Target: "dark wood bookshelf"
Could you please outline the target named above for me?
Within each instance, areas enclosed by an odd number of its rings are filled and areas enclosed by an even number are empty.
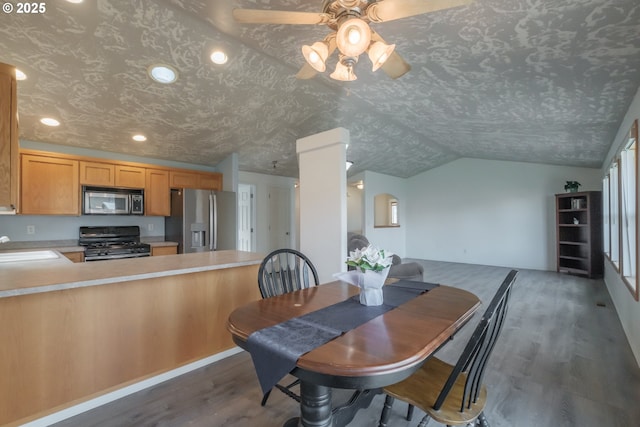
[[[602,219],[602,200],[600,191],[589,191],[587,192],[580,192],[556,194],[556,230],[557,252],[557,272],[586,276],[591,278],[603,276]]]

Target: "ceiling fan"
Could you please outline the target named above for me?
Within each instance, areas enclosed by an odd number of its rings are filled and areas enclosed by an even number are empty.
[[[233,9],[233,16],[238,23],[273,24],[326,25],[333,31],[322,41],[302,46],[302,52],[307,62],[295,77],[302,79],[308,79],[325,70],[328,57],[337,49],[338,53],[338,62],[335,70],[329,77],[342,81],[352,81],[358,79],[353,70],[360,55],[367,52],[372,64],[372,72],[380,68],[393,79],[399,78],[410,70],[410,66],[395,50],[395,44],[388,45],[380,35],[370,28],[369,23],[380,23],[470,4],[474,0],[323,0],[323,8],[321,13],[271,10],[243,9]]]

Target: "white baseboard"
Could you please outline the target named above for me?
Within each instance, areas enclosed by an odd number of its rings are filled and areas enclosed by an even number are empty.
[[[46,427],[85,412],[127,396],[192,371],[236,354],[242,351],[238,346],[231,349],[208,357],[178,368],[122,388],[82,403],[27,423],[20,427]]]

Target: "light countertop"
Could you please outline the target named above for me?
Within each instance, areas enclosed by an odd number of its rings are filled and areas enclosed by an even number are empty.
[[[60,259],[18,262],[0,265],[0,298],[99,285],[166,276],[259,264],[263,260],[264,254],[231,250],[221,251],[148,257],[77,263],[73,263]]]

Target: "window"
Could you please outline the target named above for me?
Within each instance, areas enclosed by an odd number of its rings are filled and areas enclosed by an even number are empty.
[[[603,180],[603,187],[602,185],[603,192],[602,196],[603,212],[603,250],[605,255],[610,258],[611,254],[610,249],[610,212],[609,189],[609,176],[607,175]]]
[[[620,206],[621,220],[620,224],[621,242],[621,251],[620,255],[621,261],[622,275],[634,295],[636,290],[636,178],[636,142],[634,138],[630,138],[627,145],[621,153],[620,162]]]
[[[640,296],[637,271],[638,257],[638,221],[637,217],[638,203],[638,156],[637,152],[638,140],[638,121],[635,120],[619,153],[619,158],[614,161],[609,170],[608,175],[603,178],[603,237],[604,241],[603,248],[605,254],[620,274],[623,282],[630,290],[635,300],[639,300]]]
[[[609,219],[610,225],[610,259],[618,271],[620,264],[620,257],[619,255],[620,249],[619,207],[619,185],[618,187],[619,173],[618,163],[617,161],[610,167],[609,183],[610,215]]]
[[[391,213],[390,211],[391,223],[393,225],[397,225],[399,224],[398,215],[398,202],[396,201],[392,201],[390,205]]]

